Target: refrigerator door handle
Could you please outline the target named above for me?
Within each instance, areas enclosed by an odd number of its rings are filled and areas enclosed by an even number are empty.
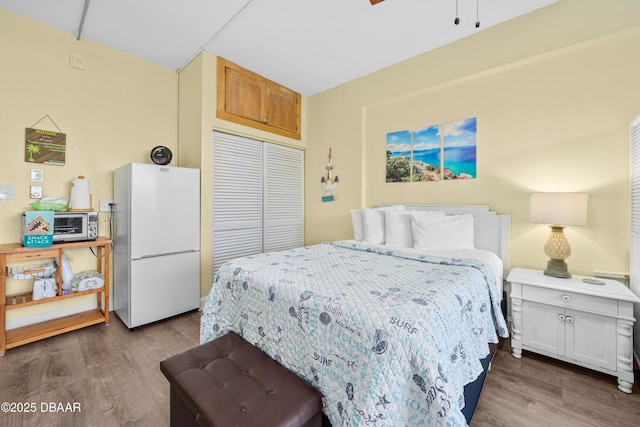
[[[184,251],[169,252],[154,254],[148,255],[144,255],[137,258],[131,258],[134,259],[142,259],[153,258],[163,256],[169,256],[179,254],[195,252],[199,252],[198,250],[194,249],[190,250]]]

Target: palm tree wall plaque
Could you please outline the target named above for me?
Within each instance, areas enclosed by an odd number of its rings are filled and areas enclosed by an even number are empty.
[[[34,154],[38,154],[40,151],[40,149],[38,145],[32,143],[28,143],[30,144],[27,144],[26,149],[29,154],[28,162],[34,162],[35,160],[33,157]]]

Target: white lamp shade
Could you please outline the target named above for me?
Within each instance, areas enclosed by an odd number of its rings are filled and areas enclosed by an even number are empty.
[[[588,193],[560,192],[540,193],[531,193],[530,202],[530,221],[532,222],[556,225],[587,225],[587,217]]]

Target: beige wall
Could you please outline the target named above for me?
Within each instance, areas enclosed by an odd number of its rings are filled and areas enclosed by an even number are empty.
[[[94,206],[101,200],[112,199],[112,170],[128,162],[148,162],[149,151],[156,145],[165,145],[177,152],[177,75],[174,71],[84,39],[77,41],[74,35],[0,9],[0,56],[2,63],[0,70],[0,124],[0,185],[14,185],[14,200],[0,200],[0,242],[16,242],[20,240],[19,214],[35,201],[29,198],[30,168],[35,167],[44,169],[44,195],[69,197],[71,179],[82,174],[90,180]],[[66,163],[62,166],[29,163],[24,161],[25,130],[45,115],[49,115],[66,135]],[[69,57],[72,52],[84,55],[86,67],[84,71],[69,67]],[[54,124],[46,118],[36,127],[56,131]]]
[[[640,3],[625,1],[608,2],[565,0],[547,8],[481,32],[476,35],[309,98],[308,103],[308,144],[306,168],[306,240],[308,244],[352,237],[349,208],[370,207],[380,203],[487,204],[500,213],[512,214],[511,266],[543,268],[546,260],[542,247],[549,233],[548,227],[528,222],[529,193],[533,191],[584,191],[590,193],[588,226],[567,228],[566,233],[574,251],[568,261],[572,273],[592,275],[594,270],[629,272],[629,124],[640,112],[640,54]],[[386,134],[470,117],[478,117],[477,180],[415,183],[385,183]],[[333,203],[321,203],[319,181],[329,147],[333,148],[335,172],[341,178]]]
[[[112,170],[129,162],[149,162],[149,151],[156,145],[165,145],[177,154],[177,72],[84,39],[77,41],[74,35],[0,9],[0,131],[0,185],[13,185],[14,200],[0,200],[0,243],[20,242],[20,215],[34,200],[29,198],[30,168],[41,168],[44,172],[44,195],[69,197],[71,178],[82,174],[90,180],[94,209],[98,207],[99,200],[113,200]],[[27,163],[24,159],[25,128],[30,127],[45,115],[49,115],[66,135],[66,163],[62,166]],[[8,319],[80,302],[74,299],[9,312]],[[73,253],[75,271],[95,267],[95,259],[88,250]],[[79,53],[84,56],[86,67],[84,71],[69,67],[70,53]],[[56,131],[55,125],[46,118],[35,127]],[[107,235],[106,214],[100,214],[100,235]]]

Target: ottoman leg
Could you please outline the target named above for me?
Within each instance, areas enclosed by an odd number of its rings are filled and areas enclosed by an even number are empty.
[[[322,427],[323,425],[323,415],[322,411],[320,411],[314,416],[305,423],[302,427]],[[331,425],[329,422],[328,426],[331,427]],[[327,421],[328,423],[328,418]]]
[[[198,427],[198,423],[196,421],[195,416],[184,402],[176,391],[172,385],[170,388],[170,427]]]

